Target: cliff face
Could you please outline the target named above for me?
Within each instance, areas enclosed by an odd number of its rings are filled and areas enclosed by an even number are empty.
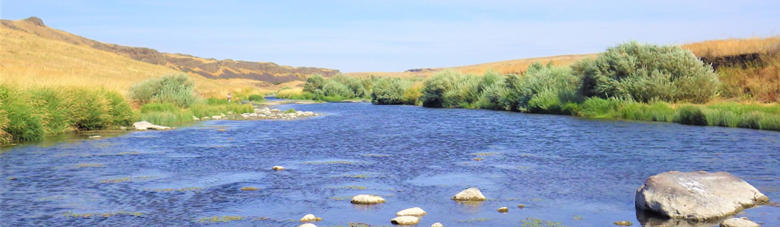
[[[286,82],[296,80],[302,80],[310,74],[320,74],[326,76],[338,74],[340,70],[310,67],[299,67],[281,66],[271,62],[258,62],[208,59],[182,54],[175,54],[163,53],[151,48],[133,47],[104,43],[79,36],[55,29],[46,26],[41,19],[34,17],[21,20],[14,21],[6,20],[0,20],[0,25],[5,28],[17,30],[34,34],[44,38],[56,40],[79,45],[85,45],[96,49],[113,53],[131,58],[136,60],[170,67],[185,72],[195,73],[211,79],[220,79],[241,78],[276,83]]]

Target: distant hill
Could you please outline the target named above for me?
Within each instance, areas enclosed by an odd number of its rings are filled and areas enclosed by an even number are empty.
[[[166,66],[184,72],[196,74],[212,79],[247,79],[275,83],[279,83],[300,80],[311,74],[319,74],[328,76],[340,73],[339,70],[322,68],[281,66],[271,62],[258,62],[225,60],[207,59],[184,54],[163,53],[151,48],[137,47],[131,47],[104,43],[48,27],[43,22],[40,18],[31,17],[26,19],[14,21],[8,20],[0,20],[1,29],[7,28],[32,34],[48,39],[60,41],[76,45],[80,45],[117,54],[148,63]]]
[[[410,69],[403,72],[367,72],[345,73],[346,75],[359,77],[372,76],[370,75],[385,77],[427,77],[444,70],[452,70],[464,73],[468,73],[478,75],[482,75],[487,71],[492,70],[502,74],[519,73],[526,71],[529,66],[535,62],[539,62],[545,64],[552,61],[554,65],[569,65],[581,59],[588,58],[595,58],[598,54],[580,54],[578,55],[567,55],[519,59],[479,64],[474,65],[460,66],[445,68],[430,68]]]

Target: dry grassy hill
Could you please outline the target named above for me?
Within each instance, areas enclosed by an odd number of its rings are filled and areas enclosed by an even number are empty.
[[[207,59],[183,54],[176,54],[162,53],[154,49],[138,47],[130,47],[113,44],[109,44],[96,41],[55,29],[46,26],[41,19],[34,17],[21,20],[14,21],[6,20],[0,20],[0,28],[8,34],[13,31],[33,35],[24,37],[32,42],[38,42],[37,38],[33,41],[32,37],[37,36],[48,40],[59,41],[72,45],[86,47],[109,52],[136,60],[166,67],[179,71],[195,74],[210,79],[246,79],[277,84],[302,79],[311,74],[333,75],[339,73],[338,70],[308,67],[298,67],[282,66],[269,62],[257,62],[226,60]]]

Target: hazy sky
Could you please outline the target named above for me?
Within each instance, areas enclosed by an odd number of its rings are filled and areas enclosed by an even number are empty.
[[[378,71],[401,71],[412,68],[457,66],[532,57],[599,52],[620,42],[635,40],[645,43],[676,44],[712,39],[780,35],[780,0],[757,1],[680,1],[547,1],[383,0],[240,1],[228,0],[213,1],[127,0],[0,0],[0,18],[16,20],[32,16],[40,17],[48,26],[104,42],[153,48],[164,52],[183,53],[209,58],[275,62],[282,65],[323,67],[339,69],[343,72]]]

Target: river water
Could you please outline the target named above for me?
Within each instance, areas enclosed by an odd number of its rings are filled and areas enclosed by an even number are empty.
[[[649,176],[668,171],[726,171],[746,180],[773,200],[780,199],[780,133],[745,129],[686,126],[677,124],[586,119],[564,116],[526,114],[498,111],[423,108],[412,106],[379,106],[366,103],[330,103],[307,105],[283,105],[275,108],[320,112],[325,116],[288,121],[207,121],[170,131],[139,131],[92,139],[81,136],[3,148],[0,159],[0,226],[179,226],[202,225],[229,226],[299,226],[297,220],[309,212],[324,219],[317,226],[346,226],[350,223],[388,225],[397,211],[417,206],[427,211],[418,226],[429,226],[436,221],[448,226],[522,226],[524,221],[542,220],[561,223],[557,226],[613,226],[613,222],[626,220],[640,226],[634,206],[634,192]],[[780,226],[780,207],[762,206],[737,214],[768,226]],[[489,200],[475,204],[462,204],[449,200],[453,195],[468,187],[478,187]],[[385,197],[387,203],[371,206],[352,205],[348,200],[356,194],[375,194]],[[241,220],[209,219],[223,216],[241,217]],[[275,164],[287,167],[283,172],[270,170]],[[508,214],[496,212],[498,207],[510,207]],[[257,187],[257,191],[242,191],[241,187]]]

